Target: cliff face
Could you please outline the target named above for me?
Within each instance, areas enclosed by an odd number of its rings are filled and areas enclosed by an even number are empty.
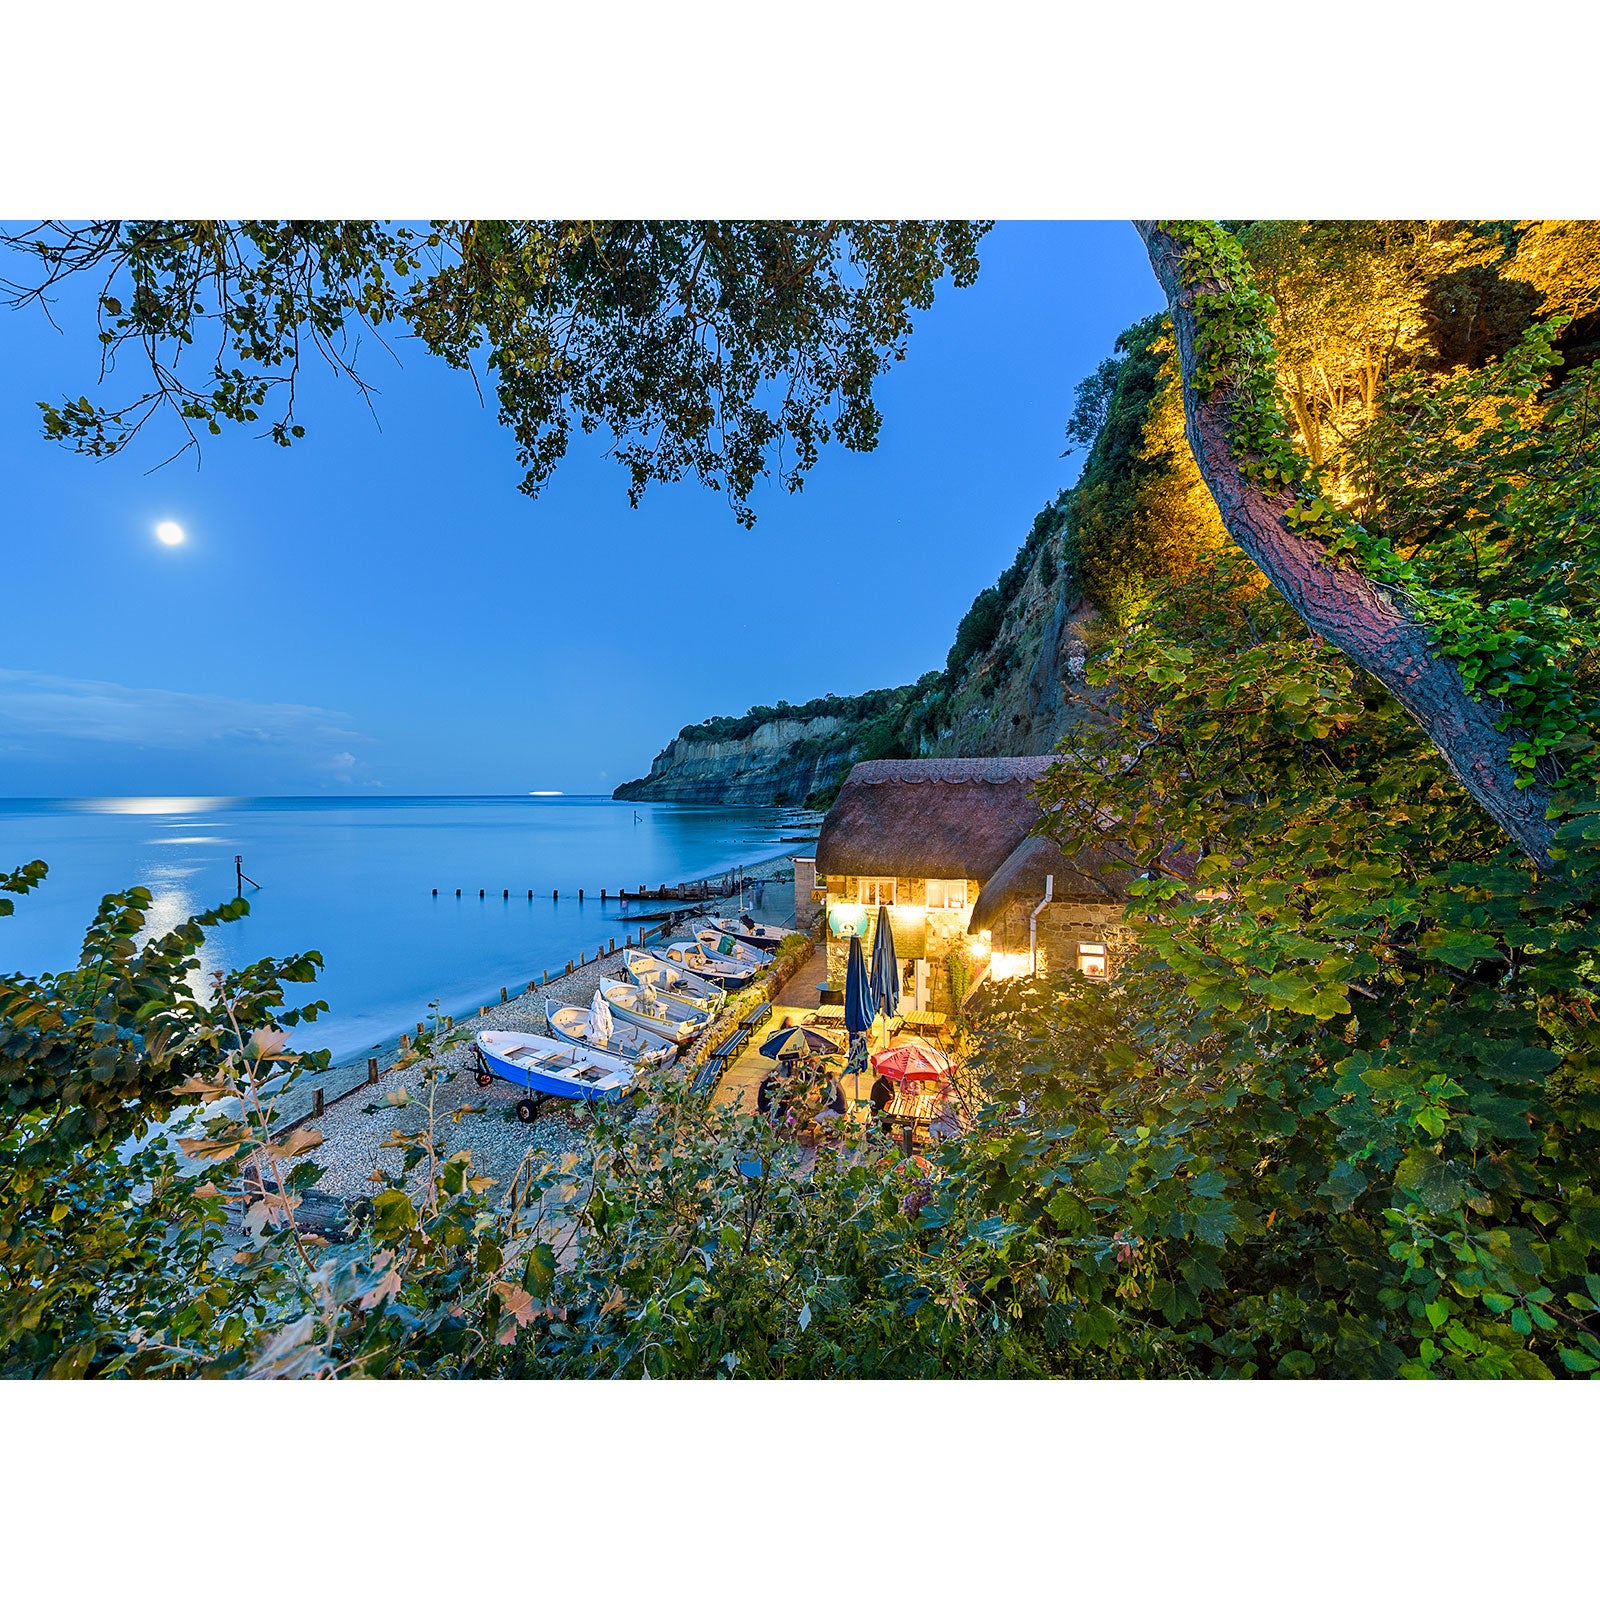
[[[620,785],[616,799],[826,806],[857,760],[891,757],[1048,754],[1071,726],[1096,712],[1096,693],[1084,684],[1086,635],[1099,616],[1080,594],[1072,571],[1059,561],[1060,528],[1053,519],[1025,545],[1009,578],[994,592],[984,633],[991,635],[960,661],[928,675],[915,686],[830,702],[839,712],[821,716],[786,716],[761,708],[741,719],[721,718],[684,731],[654,759],[648,776]],[[719,729],[739,729],[737,736],[716,737]],[[763,714],[772,719],[746,726]]]
[[[620,800],[661,800],[760,805],[801,805],[815,792],[830,790],[843,780],[853,758],[852,725],[843,717],[822,716],[806,720],[783,718],[763,723],[743,737],[705,740],[680,735],[653,760],[648,776],[618,786],[613,797]]]
[[[1050,753],[1070,727],[1097,713],[1099,691],[1090,690],[1084,680],[1087,635],[1100,618],[1092,606],[1080,596],[1071,570],[1041,554],[1004,612],[995,639],[967,662],[953,683],[948,683],[931,720],[918,739],[918,753],[928,756],[1039,755]]]

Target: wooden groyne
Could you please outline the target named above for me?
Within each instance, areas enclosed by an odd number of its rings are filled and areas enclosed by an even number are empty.
[[[634,890],[619,888],[614,891],[602,886],[598,896],[601,903],[617,902],[625,905],[633,901],[661,901],[684,905],[695,905],[710,901],[732,898],[759,884],[787,881],[783,876],[747,874],[742,867],[718,878],[658,885],[654,889],[642,883]],[[510,888],[502,888],[500,898],[510,900],[512,893]],[[576,892],[577,901],[583,904],[586,890],[579,888]],[[526,899],[531,902],[536,896],[532,888],[525,890]],[[487,899],[486,889],[478,888],[476,898]],[[551,889],[551,900],[559,900],[561,890]],[[453,892],[454,898],[462,898],[463,891],[457,887]],[[439,888],[430,890],[432,897],[439,897]]]

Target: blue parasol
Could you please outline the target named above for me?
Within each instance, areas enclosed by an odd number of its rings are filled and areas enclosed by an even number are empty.
[[[899,970],[888,908],[879,906],[870,967],[870,990],[878,1012],[886,1019],[896,1016],[901,993]]]
[[[815,1055],[824,1056],[840,1054],[836,1040],[816,1030],[797,1025],[778,1031],[759,1046],[759,1053],[774,1060]]]
[[[877,1012],[859,936],[852,935],[850,939],[845,990],[845,1023],[850,1042],[845,1071],[856,1075],[858,1098],[860,1081],[859,1075],[868,1065],[867,1035]]]
[[[849,946],[845,992],[844,1017],[847,1033],[853,1036],[866,1033],[871,1027],[877,1013],[877,1007],[859,937],[852,934]]]

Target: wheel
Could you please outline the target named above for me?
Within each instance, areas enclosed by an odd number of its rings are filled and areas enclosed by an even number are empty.
[[[537,1117],[537,1104],[531,1097],[524,1097],[516,1103],[516,1114],[519,1121],[525,1123],[532,1123]]]
[[[476,1082],[481,1087],[488,1087],[493,1083],[494,1077],[492,1073],[486,1070],[480,1068],[476,1073]]]

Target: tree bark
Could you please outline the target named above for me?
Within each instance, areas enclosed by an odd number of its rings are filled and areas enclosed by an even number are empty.
[[[1232,388],[1224,382],[1203,401],[1195,388],[1197,323],[1195,295],[1221,286],[1183,283],[1180,269],[1186,247],[1154,221],[1135,222],[1170,307],[1181,372],[1187,436],[1199,471],[1212,493],[1225,528],[1306,624],[1387,688],[1429,736],[1460,783],[1539,867],[1551,867],[1550,845],[1557,824],[1546,819],[1554,794],[1543,782],[1519,789],[1509,752],[1515,735],[1497,730],[1493,706],[1471,698],[1453,662],[1434,655],[1426,626],[1412,615],[1404,596],[1375,582],[1348,563],[1329,559],[1320,540],[1294,531],[1285,515],[1294,502],[1293,492],[1269,493],[1245,476],[1229,444]]]

